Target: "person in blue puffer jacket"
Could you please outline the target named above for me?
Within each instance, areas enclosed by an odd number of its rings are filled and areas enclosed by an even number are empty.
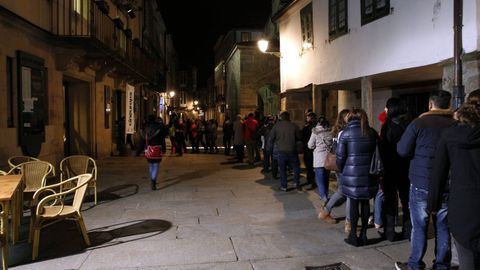
[[[451,101],[451,94],[444,90],[433,90],[429,96],[429,111],[422,114],[408,125],[400,140],[397,144],[397,151],[400,156],[410,160],[409,171],[410,188],[409,197],[409,206],[412,226],[411,239],[411,251],[408,263],[398,262],[395,265],[397,269],[425,269],[425,264],[423,258],[427,249],[427,233],[432,212],[427,209],[427,201],[432,170],[438,142],[444,129],[448,128],[456,122],[453,118],[453,114],[450,109]],[[438,270],[445,269],[450,269],[451,263],[451,242],[449,228],[447,223],[448,217],[448,191],[445,191],[440,208],[432,217],[435,231],[435,259],[433,268]]]
[[[378,133],[374,129],[369,126],[368,119],[365,111],[361,109],[353,109],[347,116],[347,125],[339,139],[336,151],[336,160],[339,171],[342,172],[342,190],[344,195],[350,199],[350,207],[351,229],[349,236],[345,239],[345,243],[355,246],[367,245],[367,229],[370,210],[369,200],[375,196],[378,190],[378,184],[375,178],[369,173],[371,161],[377,142]],[[357,225],[360,213],[362,224],[360,237],[357,237]]]

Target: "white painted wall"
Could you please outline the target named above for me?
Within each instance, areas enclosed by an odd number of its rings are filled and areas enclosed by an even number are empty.
[[[312,0],[313,4],[314,36],[314,48],[300,55],[302,46],[299,9],[305,5],[304,1],[299,1],[299,6],[292,12],[288,12],[279,19],[281,50],[281,92],[289,89],[302,87],[310,83],[321,84],[357,78],[380,73],[432,64],[451,58],[453,54],[453,0],[391,0],[390,4],[393,9],[391,14],[361,27],[360,0],[348,0],[348,19],[349,33],[329,42],[328,31],[328,0]],[[480,27],[479,15],[480,11],[478,0],[464,0],[463,26],[463,47],[466,53],[478,50],[480,40],[478,31]]]

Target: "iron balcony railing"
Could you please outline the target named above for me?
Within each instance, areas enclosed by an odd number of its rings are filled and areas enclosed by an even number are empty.
[[[149,80],[153,80],[156,68],[156,63],[145,54],[140,47],[134,45],[132,39],[127,36],[124,30],[115,25],[115,21],[97,7],[94,0],[52,0],[52,33],[61,37],[93,39],[95,43],[98,42],[123,60],[130,66],[132,70],[138,73]]]

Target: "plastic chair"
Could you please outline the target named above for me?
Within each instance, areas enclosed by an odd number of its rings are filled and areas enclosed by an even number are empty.
[[[82,155],[73,155],[64,158],[60,163],[60,180],[61,182],[72,177],[82,174],[88,173],[92,174],[92,178],[89,182],[88,187],[90,187],[88,191],[90,195],[90,189],[94,188],[94,205],[97,205],[97,185],[96,187],[97,179],[97,167],[96,163],[94,159],[88,156]],[[68,188],[68,186],[64,186],[63,188]]]
[[[68,179],[56,184],[43,187],[35,192],[32,202],[32,209],[30,228],[30,241],[33,237],[32,261],[38,257],[38,253],[40,237],[40,230],[50,225],[67,219],[76,221],[84,240],[86,246],[90,246],[90,242],[81,212],[81,208],[89,182],[92,178],[92,174],[82,174]],[[75,187],[67,189],[61,187],[66,185]],[[73,200],[65,200],[73,194]],[[67,190],[58,192],[56,190]]]

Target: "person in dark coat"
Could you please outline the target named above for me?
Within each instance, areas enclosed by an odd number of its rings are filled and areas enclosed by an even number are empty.
[[[302,130],[302,134],[303,156],[304,162],[306,169],[306,180],[307,180],[306,184],[310,185],[308,189],[315,189],[317,186],[315,178],[314,165],[313,166],[314,161],[314,157],[313,150],[308,147],[308,143],[312,133],[312,129],[316,127],[317,121],[317,115],[313,112],[308,112],[306,116],[305,124]],[[327,191],[328,194],[328,188]]]
[[[156,117],[153,115],[149,115],[146,123],[145,130],[141,130],[140,133],[141,138],[142,138],[140,147],[137,151],[137,155],[146,148],[147,144],[148,139],[148,145],[157,146],[161,146],[165,138],[162,131],[163,129],[163,123],[156,122]],[[149,171],[151,183],[151,189],[156,191],[156,185],[158,172],[161,159],[147,159],[149,166]]]
[[[369,126],[367,115],[363,109],[353,109],[347,116],[347,125],[340,136],[336,151],[336,160],[339,171],[342,172],[342,190],[344,195],[350,199],[350,207],[351,229],[349,236],[345,239],[345,243],[355,246],[367,245],[367,229],[370,210],[369,200],[375,196],[378,190],[378,184],[375,178],[369,174],[369,171],[372,157],[375,150],[378,136],[376,131]],[[362,225],[359,239],[357,236],[357,225],[360,213]]]
[[[446,129],[441,136],[437,146],[429,189],[428,209],[434,213],[438,211],[441,207],[445,193],[449,193],[448,206],[448,221],[458,254],[460,269],[480,269],[480,217],[479,213],[480,203],[480,89],[470,93],[469,100],[458,109],[459,123]]]
[[[423,260],[427,247],[427,233],[429,225],[431,212],[427,208],[427,203],[432,170],[436,147],[441,134],[444,129],[453,125],[455,122],[450,106],[451,94],[443,90],[435,90],[430,93],[429,102],[429,111],[421,115],[410,123],[401,138],[397,145],[397,151],[400,156],[410,159],[409,172],[410,187],[409,200],[409,206],[412,226],[411,237],[411,251],[408,263],[398,262],[395,265],[397,269],[424,269],[425,267]],[[449,269],[451,262],[451,247],[450,234],[447,222],[448,215],[447,194],[445,194],[443,202],[440,209],[431,217],[434,223],[435,235],[435,254],[434,269]]]
[[[290,121],[290,113],[287,111],[283,111],[280,115],[281,120],[274,125],[270,133],[272,152],[274,147],[278,147],[278,161],[281,185],[279,189],[282,191],[288,191],[287,182],[287,165],[294,171],[294,188],[300,189],[300,163],[297,150],[296,143],[301,140],[301,132],[297,125]]]
[[[410,183],[408,177],[409,160],[399,156],[396,149],[397,144],[409,123],[406,113],[406,108],[403,103],[399,98],[394,97],[387,100],[386,106],[387,114],[386,120],[381,129],[380,136],[379,148],[384,167],[384,173],[382,183],[384,195],[384,206],[382,207],[384,214],[384,218],[383,222],[384,228],[384,235],[389,242],[403,238],[409,239],[411,227],[410,218],[410,213],[408,208],[409,196],[409,189]],[[395,223],[398,211],[397,206],[397,192],[401,202],[403,214],[402,225],[402,235],[397,235],[395,231]]]
[[[224,120],[222,131],[223,129],[223,137],[224,153],[226,156],[230,155],[230,151],[232,147],[233,129],[233,122],[228,115],[227,117],[226,115],[225,122]]]

